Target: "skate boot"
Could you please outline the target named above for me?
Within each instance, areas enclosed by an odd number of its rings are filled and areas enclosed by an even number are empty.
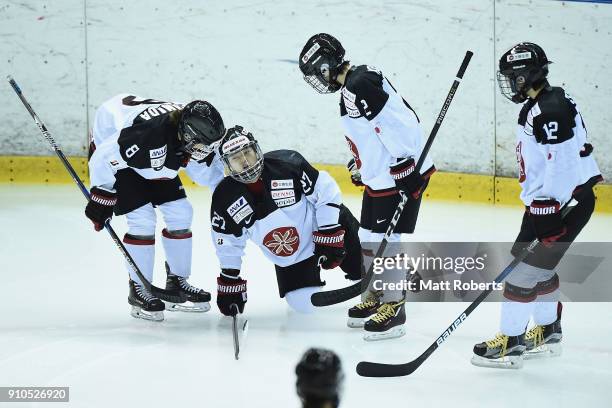
[[[382,291],[377,291],[375,292],[368,292],[364,301],[356,305],[348,310],[348,315],[347,326],[351,328],[363,328],[364,326],[365,320],[376,314],[377,309],[380,307],[380,299],[383,295]]]
[[[557,319],[556,321],[546,325],[536,325],[526,333],[525,340],[526,352],[524,356],[525,359],[530,359],[546,357],[552,357],[561,355],[562,349],[561,340],[562,340],[561,317],[561,311],[562,307],[561,302],[558,302]]]
[[[165,297],[161,297],[168,307],[168,311],[199,312],[206,312],[210,310],[210,306],[211,294],[190,284],[186,278],[171,273],[168,263],[165,263],[167,276],[166,285],[166,291],[179,295],[181,299],[178,302],[174,299],[166,299]]]
[[[383,303],[377,310],[376,314],[363,325],[366,332],[364,335],[364,340],[369,341],[381,340],[395,338],[405,335],[405,330],[403,326],[406,320],[404,301]]]
[[[131,315],[136,318],[140,318],[153,321],[163,321],[164,317],[163,313],[165,306],[163,302],[158,298],[154,296],[143,286],[142,286],[130,279],[129,284],[130,289],[128,299],[128,303],[132,306]]]
[[[503,368],[520,369],[523,365],[523,357],[526,347],[525,348],[524,334],[517,336],[507,336],[500,333],[493,339],[475,345],[473,350],[474,354],[471,360],[472,364],[480,367]]]

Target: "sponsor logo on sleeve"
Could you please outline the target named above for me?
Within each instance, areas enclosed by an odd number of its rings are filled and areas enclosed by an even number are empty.
[[[252,214],[253,214],[253,210],[251,206],[247,204],[234,215],[232,217],[235,223],[237,224],[239,223],[247,217]]]
[[[341,92],[342,92],[343,101],[349,117],[354,118],[361,116],[360,112],[355,103],[356,95],[345,88],[343,88]]]
[[[165,163],[166,158],[167,154],[167,145],[162,146],[164,147],[149,150],[149,154],[151,162],[151,166],[154,170],[158,171],[162,169]]]
[[[246,199],[242,196],[239,198],[227,208],[227,211],[229,215],[233,217],[237,212],[245,206],[248,205]]]
[[[278,180],[271,180],[271,188],[272,190],[293,188],[294,187],[293,180],[291,179],[282,179]]]

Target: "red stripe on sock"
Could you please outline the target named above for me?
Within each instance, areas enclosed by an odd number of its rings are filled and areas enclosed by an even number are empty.
[[[162,235],[166,238],[171,239],[185,239],[192,238],[192,233],[191,231],[187,233],[181,234],[171,234],[167,229],[163,229],[162,231]]]

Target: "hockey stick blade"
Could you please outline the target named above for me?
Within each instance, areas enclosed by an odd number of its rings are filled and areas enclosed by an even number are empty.
[[[234,347],[234,354],[235,360],[239,360],[239,352],[240,352],[238,332],[237,323],[237,317],[239,312],[239,308],[236,304],[232,304],[231,306],[230,304],[230,309],[234,309],[235,314],[232,315],[233,322],[232,320],[233,343]]]
[[[450,336],[467,318],[476,308],[494,290],[492,288],[482,291],[478,296],[453,323],[447,327],[445,331],[417,358],[407,363],[399,364],[389,364],[370,362],[361,362],[357,364],[356,371],[360,376],[369,377],[391,377],[406,376],[411,374],[418,369],[427,358],[443,343],[447,340]],[[539,241],[536,239],[529,244],[507,267],[495,278],[494,282],[499,283],[503,281],[516,267],[520,263],[539,245]],[[596,184],[602,180],[601,177],[593,177],[581,186],[582,188],[577,192],[577,197],[571,199],[560,212],[563,218],[572,210],[582,194],[586,191],[593,188]]]
[[[312,304],[317,307],[327,306],[343,302],[353,298],[366,291],[373,277],[373,270],[374,264],[372,261],[365,276],[362,280],[347,287],[333,290],[314,293],[311,297]],[[457,89],[473,55],[469,49],[466,53],[438,116],[420,155],[414,171],[419,172],[425,160],[453,99]],[[375,254],[374,259],[381,257],[386,247],[388,240],[396,226],[402,213],[407,201],[407,197],[402,194],[402,198],[392,218]]]

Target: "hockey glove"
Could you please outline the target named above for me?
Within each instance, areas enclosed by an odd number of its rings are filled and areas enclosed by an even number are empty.
[[[397,188],[403,192],[412,196],[415,200],[419,198],[426,184],[426,179],[417,171],[415,171],[415,164],[414,159],[411,157],[409,158],[398,159],[398,162],[390,166],[390,173],[395,182]]]
[[[563,222],[560,211],[560,203],[556,200],[549,198],[537,198],[532,201],[529,210],[529,219],[537,237],[544,245],[549,246],[554,242],[560,239],[567,231],[566,227]]]
[[[363,181],[362,183],[361,175],[354,158],[351,158],[347,164],[347,169],[348,169],[350,173],[351,181],[355,186],[360,187],[364,186]]]
[[[323,269],[332,269],[340,265],[346,255],[346,252],[344,248],[344,240],[345,230],[338,224],[335,225],[320,227],[318,231],[313,232],[313,241],[315,245],[315,249],[314,252],[318,259],[320,264]]]
[[[114,205],[117,203],[117,197],[116,193],[96,187],[92,187],[90,191],[90,199],[85,209],[85,215],[93,222],[95,230],[99,231],[103,229],[106,220],[112,218]]]
[[[238,276],[241,271],[234,269],[223,269],[220,275],[217,279],[217,304],[222,314],[226,316],[232,316],[236,315],[236,310],[231,306],[234,304],[238,307],[239,313],[243,313],[245,305],[247,301],[247,281]]]

